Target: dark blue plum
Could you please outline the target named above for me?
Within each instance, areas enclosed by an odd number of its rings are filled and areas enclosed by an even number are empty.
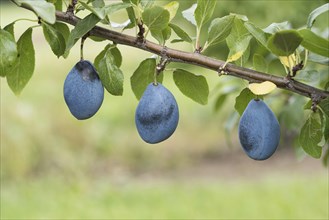
[[[255,160],[265,160],[269,158],[276,150],[280,140],[280,126],[274,114],[262,100],[256,100],[252,99],[249,103],[241,117],[239,124],[239,136],[240,142],[244,150],[249,157]]]
[[[76,64],[68,74],[65,80],[64,85],[64,95],[65,101],[69,109],[73,116],[80,120],[87,119],[93,116],[97,112],[101,105],[103,101],[104,97],[104,88],[94,67],[90,62],[85,60],[81,60]]]
[[[152,83],[149,84],[140,100],[136,110],[135,117],[135,121],[138,132],[142,139],[146,142],[152,144],[158,143],[165,140],[171,136],[174,132],[178,124],[179,118],[179,112],[177,103],[172,93],[159,83],[156,85]]]

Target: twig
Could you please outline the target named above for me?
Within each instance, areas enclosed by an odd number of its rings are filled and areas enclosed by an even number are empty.
[[[79,0],[71,0],[71,4],[69,4],[69,5],[66,12],[67,13],[71,15],[75,15],[74,14],[75,7],[78,1]]]
[[[225,73],[228,75],[244,79],[249,81],[256,82],[270,81],[277,85],[277,87],[290,91],[309,98],[316,97],[320,100],[329,97],[329,92],[314,87],[288,78],[264,73],[231,64],[227,64],[225,67]],[[144,39],[144,43],[142,44],[138,43],[138,37],[135,37],[124,34],[97,26],[96,26],[89,32],[91,36],[101,37],[109,40],[115,43],[137,48],[143,50],[148,51],[154,54],[161,55],[163,52],[163,46],[151,42]],[[196,53],[190,52],[186,52],[170,48],[166,48],[166,55],[169,57],[171,62],[180,62],[203,67],[218,72],[219,68],[225,64],[225,61],[215,59]],[[75,26],[80,19],[72,14],[68,14],[57,10],[56,15],[57,20],[70,24]]]

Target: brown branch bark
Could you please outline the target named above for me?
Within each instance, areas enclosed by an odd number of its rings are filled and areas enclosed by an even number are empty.
[[[90,35],[105,38],[117,44],[121,44],[147,51],[159,55],[163,55],[164,52],[171,62],[177,62],[186,63],[199,66],[216,71],[217,72],[225,63],[224,61],[218,60],[196,53],[186,52],[165,47],[146,40],[142,42],[138,40],[138,38],[97,26],[96,26],[90,31]],[[281,77],[252,70],[247,68],[241,67],[231,64],[227,64],[225,68],[227,75],[233,76],[247,80],[250,82],[257,82],[270,81],[277,85],[277,87],[311,98],[313,101],[317,103],[321,100],[329,96],[329,92],[311,86],[286,77]],[[67,23],[75,26],[80,19],[72,14],[58,11],[57,10],[56,15],[57,20]]]

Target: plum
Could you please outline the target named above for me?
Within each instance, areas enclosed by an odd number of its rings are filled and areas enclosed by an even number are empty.
[[[104,88],[96,71],[92,63],[86,60],[81,60],[74,66],[68,74],[65,80],[64,85],[64,98],[67,105],[70,111],[74,117],[80,120],[87,119],[93,116],[99,109],[102,104],[104,97]]]
[[[276,150],[280,140],[280,126],[277,119],[274,114],[262,100],[258,100],[252,99],[249,103],[241,117],[239,124],[239,139],[242,146],[247,155],[251,158],[255,160],[265,160],[269,158]]]
[[[135,121],[138,132],[142,139],[146,142],[152,144],[158,143],[170,137],[174,132],[178,124],[179,118],[179,112],[177,103],[174,97],[170,91],[165,88],[162,84],[158,83],[157,84],[151,83],[147,87],[142,96],[136,110],[135,117]]]

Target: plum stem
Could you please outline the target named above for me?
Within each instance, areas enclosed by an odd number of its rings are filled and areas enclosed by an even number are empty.
[[[154,79],[156,85],[157,83],[157,76],[163,72],[166,66],[169,61],[169,58],[164,55],[165,56],[161,56],[161,58],[159,62],[156,67],[156,70],[154,74]]]
[[[157,71],[158,70],[154,71],[154,82],[153,83],[156,87],[158,85],[157,78],[157,74],[158,76]]]
[[[84,43],[87,38],[89,35],[88,33],[81,38],[80,51],[80,60],[83,60],[84,58],[83,47],[84,49]]]

